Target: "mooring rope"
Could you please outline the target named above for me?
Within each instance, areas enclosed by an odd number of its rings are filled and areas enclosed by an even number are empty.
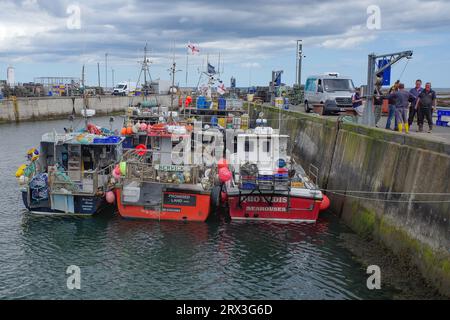
[[[450,203],[450,200],[405,200],[385,199],[375,198],[359,196],[339,192],[331,191],[326,191],[326,192],[342,196],[361,200],[374,201],[386,202],[397,203]],[[445,195],[449,196],[449,193]],[[435,195],[433,194],[427,194],[430,195]],[[445,194],[441,194],[439,195],[443,195]]]
[[[322,191],[335,193],[333,192],[340,193],[350,193],[371,194],[377,194],[398,195],[412,195],[437,196],[449,196],[450,198],[450,193],[433,193],[427,192],[429,193],[413,192],[400,192],[380,191],[372,191],[352,190],[343,190],[323,189],[319,189]]]

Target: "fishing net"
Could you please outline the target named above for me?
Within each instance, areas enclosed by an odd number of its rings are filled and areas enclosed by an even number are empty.
[[[256,177],[258,173],[258,168],[256,164],[252,164],[247,162],[240,167],[240,175],[243,176],[252,176]]]
[[[33,177],[29,185],[31,193],[31,196],[32,200],[36,201],[47,200],[49,196],[48,191],[48,175],[45,173],[40,173]]]
[[[29,178],[33,176],[36,170],[36,167],[35,162],[31,162],[24,170],[24,175]]]

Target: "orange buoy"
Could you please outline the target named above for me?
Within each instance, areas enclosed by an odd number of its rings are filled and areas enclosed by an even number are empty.
[[[328,197],[325,195],[323,195],[323,199],[320,204],[320,208],[319,206],[320,211],[322,211],[328,209],[330,205],[330,201]]]
[[[185,100],[185,107],[187,107],[191,104],[192,100],[192,97],[191,96],[187,96]]]
[[[121,130],[121,135],[126,135],[127,133],[127,128],[123,127]]]
[[[129,135],[133,134],[132,133],[132,127],[130,126],[126,128],[126,133]]]

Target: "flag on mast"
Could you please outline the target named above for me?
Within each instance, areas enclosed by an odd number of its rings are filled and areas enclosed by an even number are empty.
[[[195,45],[190,42],[189,42],[187,46],[188,50],[188,54],[189,52],[190,54],[195,55],[200,53],[200,50],[198,45]]]
[[[207,65],[207,70],[208,74],[216,74],[215,67],[213,66],[209,63]]]
[[[217,93],[219,93],[221,95],[225,94],[226,92],[225,84],[221,81],[220,80],[217,88]]]

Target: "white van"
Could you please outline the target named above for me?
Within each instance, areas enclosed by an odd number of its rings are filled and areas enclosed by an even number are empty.
[[[352,94],[354,93],[355,89],[352,79],[349,77],[341,76],[337,73],[328,73],[321,75],[309,76],[306,81],[304,95],[304,104],[305,110],[308,114],[312,109],[313,105],[319,104],[324,105],[324,113],[335,113],[344,111],[344,108],[351,107],[352,105]]]
[[[112,94],[114,95],[127,96],[128,95],[134,91],[136,91],[136,84],[135,82],[123,81],[125,82],[120,82],[114,87],[113,92]]]

